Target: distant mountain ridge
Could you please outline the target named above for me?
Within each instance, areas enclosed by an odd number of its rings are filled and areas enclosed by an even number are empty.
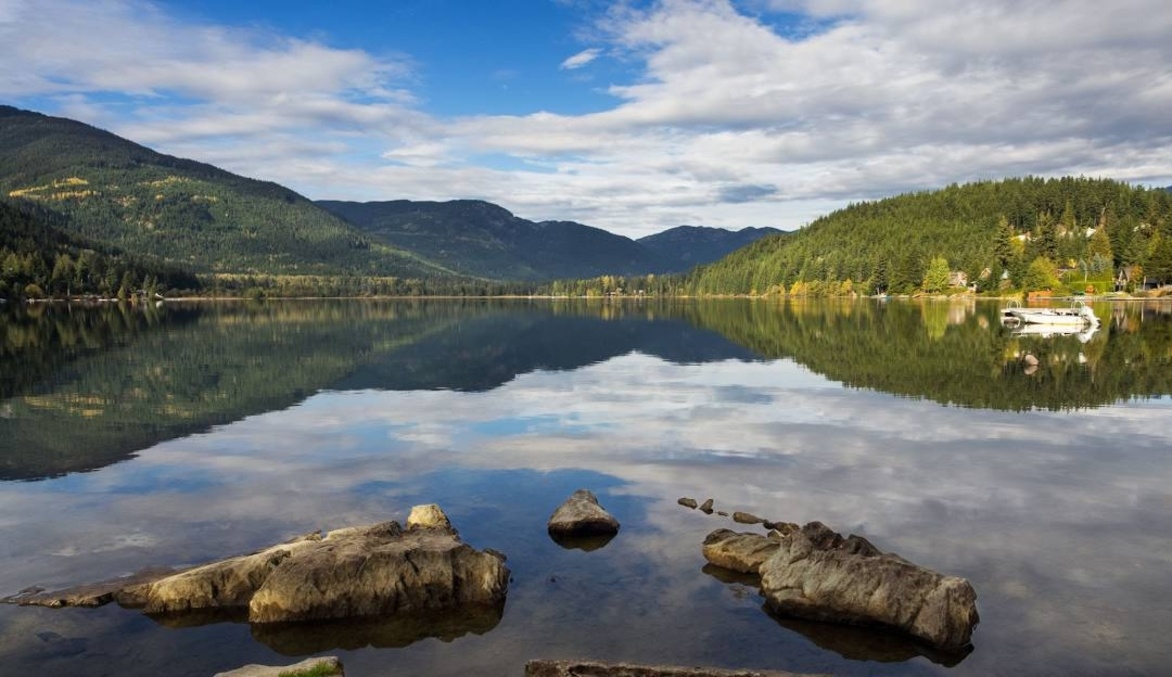
[[[750,244],[766,236],[783,232],[779,229],[768,227],[747,227],[737,231],[711,227],[683,225],[652,235],[639,238],[637,242],[657,253],[681,271],[696,265],[713,262],[734,251]]]
[[[315,204],[358,228],[368,237],[418,254],[464,275],[501,279],[539,280],[561,278],[584,278],[607,274],[662,273],[668,267],[657,255],[629,239],[604,230],[568,221],[533,222],[516,216],[499,205],[477,200],[458,200],[442,202],[400,200],[377,202],[356,202],[321,200]]]
[[[714,261],[736,249],[778,230],[770,228],[747,228],[737,232],[711,227],[682,226],[636,240],[572,221],[533,222],[516,216],[499,205],[478,200],[357,202],[320,200],[316,204],[361,229],[367,236],[413,252],[463,274],[494,278],[542,280],[590,278],[608,274],[623,275],[683,272],[699,264]]]

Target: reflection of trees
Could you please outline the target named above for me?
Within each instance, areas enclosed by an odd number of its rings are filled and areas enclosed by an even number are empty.
[[[41,310],[39,316],[15,315],[0,324],[6,377],[2,392],[0,435],[12,442],[0,457],[0,479],[34,478],[100,467],[154,443],[261,412],[285,408],[352,372],[361,363],[424,337],[471,312],[453,303],[430,309],[417,303],[291,303],[271,305],[220,304],[143,312],[124,307],[74,308],[59,306]]]
[[[1038,408],[1055,410],[1098,406],[1129,399],[1172,394],[1172,319],[1167,308],[1127,306],[1128,323],[1106,322],[1087,345],[1073,336],[1013,337],[999,325],[994,305],[977,307],[975,317],[958,325],[947,323],[947,305],[899,303],[805,302],[798,301],[777,303],[732,301],[694,304],[687,312],[697,324],[718,331],[763,356],[792,359],[829,378],[845,384],[955,405],[1012,410]],[[1028,353],[1038,358],[1039,367],[1028,374],[1021,358]]]

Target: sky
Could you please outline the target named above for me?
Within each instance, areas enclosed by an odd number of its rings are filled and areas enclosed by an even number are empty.
[[[0,103],[81,120],[155,149],[288,186],[313,199],[386,200],[485,199],[531,220],[574,220],[636,238],[679,225],[799,227],[848,203],[971,181],[1027,175],[1105,177],[1152,186],[1172,185],[1172,3],[1163,0],[888,0],[355,0],[330,3],[300,0],[0,0]]]

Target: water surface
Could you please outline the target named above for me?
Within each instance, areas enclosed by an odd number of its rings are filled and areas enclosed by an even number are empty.
[[[84,309],[51,307],[6,317],[0,325],[0,595],[32,585],[55,588],[131,572],[143,566],[194,563],[255,549],[309,530],[404,518],[413,503],[439,502],[469,543],[507,552],[513,576],[506,605],[493,613],[407,624],[390,620],[271,631],[229,618],[154,619],[112,605],[97,610],[0,607],[0,653],[7,670],[36,674],[207,675],[248,663],[287,663],[314,653],[340,654],[352,675],[519,674],[530,657],[563,657],[857,674],[1157,674],[1172,658],[1163,628],[1172,627],[1168,573],[1172,558],[1172,320],[1167,305],[1102,306],[1103,327],[1091,336],[1016,336],[997,322],[995,305],[932,303],[561,303],[521,302],[323,302]],[[699,547],[707,531],[736,524],[676,505],[679,496],[716,499],[717,507],[797,522],[819,520],[932,568],[972,580],[982,618],[969,655],[940,656],[889,634],[770,617],[751,581],[706,567]],[[544,523],[557,504],[579,487],[591,488],[624,525],[618,537],[596,550],[565,549],[546,536]]]

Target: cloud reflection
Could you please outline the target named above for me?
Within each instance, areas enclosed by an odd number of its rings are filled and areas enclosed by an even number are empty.
[[[1172,429],[1151,423],[1168,416],[1169,402],[1156,400],[1070,413],[971,410],[841,388],[790,362],[679,365],[635,353],[574,371],[527,373],[490,392],[332,392],[320,394],[291,409],[260,415],[143,451],[136,459],[96,472],[33,484],[7,486],[0,496],[0,514],[28,516],[0,548],[10,566],[0,580],[12,591],[31,582],[56,586],[127,571],[139,565],[194,562],[246,550],[314,528],[400,518],[430,490],[450,497],[446,506],[462,533],[503,539],[513,530],[541,532],[568,471],[612,480],[598,496],[625,524],[619,537],[600,552],[566,552],[556,557],[606,557],[608,572],[623,583],[613,593],[572,588],[589,560],[559,559],[525,540],[510,603],[524,607],[528,623],[563,622],[546,598],[593,606],[592,623],[637,624],[644,595],[630,593],[631,578],[656,599],[657,609],[686,610],[708,595],[729,595],[706,577],[673,575],[668,564],[696,560],[703,532],[732,523],[677,506],[676,497],[716,498],[717,508],[798,522],[820,519],[838,530],[858,532],[914,561],[973,580],[983,619],[974,639],[978,649],[955,670],[971,673],[1122,670],[1153,672],[1169,658],[1161,628],[1172,626],[1166,578],[1172,544]],[[541,578],[556,561],[562,585]],[[517,486],[500,487],[504,473],[520,473]],[[513,637],[508,612],[497,633]],[[742,604],[757,614],[755,599]]]

